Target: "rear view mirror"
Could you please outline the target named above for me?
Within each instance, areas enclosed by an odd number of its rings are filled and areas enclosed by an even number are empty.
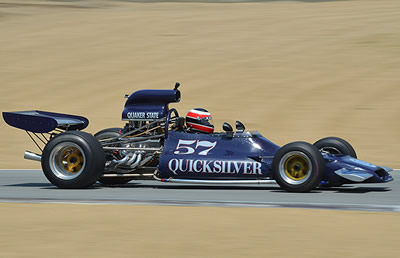
[[[223,128],[223,129],[226,133],[228,137],[233,137],[233,129],[231,125],[229,123],[225,122],[224,121]]]
[[[241,133],[245,131],[245,126],[240,121],[236,121],[236,129],[238,133]]]

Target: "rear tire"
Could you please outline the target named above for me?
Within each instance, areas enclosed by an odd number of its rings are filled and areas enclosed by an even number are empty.
[[[273,160],[272,167],[272,174],[277,183],[284,189],[290,192],[308,192],[316,188],[320,183],[324,174],[325,168],[325,162],[321,154],[315,146],[305,142],[294,142],[286,145],[279,149]]]
[[[94,135],[98,140],[109,139],[114,138],[120,136],[123,129],[121,128],[108,128],[98,132]],[[118,185],[127,183],[132,180],[132,179],[120,177],[114,177],[116,178],[110,177],[101,177],[98,181],[103,184],[106,185]],[[106,156],[107,160],[112,159],[111,155],[107,155],[109,156]]]
[[[87,133],[79,131],[69,131],[58,135],[48,142],[43,151],[41,163],[43,171],[47,179],[54,185],[60,188],[87,188],[93,185],[100,177],[103,173],[105,164],[105,155],[101,145],[96,139],[95,137]]]
[[[115,177],[117,178],[109,177],[101,177],[98,181],[101,183],[105,185],[119,185],[127,183],[133,179],[129,179],[122,177]]]
[[[95,139],[101,140],[109,138],[113,138],[118,136],[121,135],[123,129],[121,128],[106,128],[108,129],[104,129],[98,132],[94,135],[97,138]]]
[[[343,155],[348,155],[354,158],[358,158],[355,151],[351,144],[346,141],[346,140],[336,137],[327,137],[322,139],[321,139],[314,143],[314,147],[315,145],[320,151],[321,152],[325,152],[330,154]]]

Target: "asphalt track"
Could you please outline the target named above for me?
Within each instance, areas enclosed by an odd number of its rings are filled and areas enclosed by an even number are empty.
[[[300,208],[329,209],[400,212],[400,170],[391,171],[394,181],[384,184],[357,184],[325,189],[317,189],[309,193],[289,193],[280,189],[277,184],[263,185],[202,185],[167,183],[150,180],[131,181],[127,184],[115,187],[110,187],[98,184],[89,189],[73,190],[58,189],[48,182],[41,170],[0,170],[0,202],[47,203],[123,204],[195,206],[253,207],[277,207]]]

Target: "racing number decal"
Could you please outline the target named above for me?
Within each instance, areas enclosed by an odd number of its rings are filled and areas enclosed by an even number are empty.
[[[210,151],[215,147],[217,142],[201,141],[198,140],[196,146],[196,150],[199,147],[204,147],[209,149],[206,149],[198,153],[198,155],[202,155],[206,156],[208,153]]]
[[[173,158],[169,160],[167,166],[170,172],[176,175],[182,175],[185,173],[217,174],[244,175],[262,175],[262,163],[258,162],[243,160],[216,160],[204,158],[203,159],[194,157],[186,157],[182,158]],[[185,140],[179,139],[176,148],[173,153],[176,155],[185,155],[196,154],[200,156],[207,156],[210,151],[218,144],[215,140],[214,142],[199,140]]]
[[[190,145],[194,144],[197,140],[182,140],[180,139],[176,148],[176,151],[174,151],[174,154],[180,155],[183,154],[191,154],[195,152],[195,149],[191,148],[193,147],[184,146],[186,145]],[[187,151],[185,152],[178,150],[181,149],[186,149]]]
[[[207,156],[209,151],[210,151],[216,146],[217,142],[213,142],[197,140],[183,140],[179,139],[176,149],[175,148],[174,154],[179,155],[194,154],[199,147],[206,148],[198,153],[198,155]],[[191,146],[194,145],[194,148]]]

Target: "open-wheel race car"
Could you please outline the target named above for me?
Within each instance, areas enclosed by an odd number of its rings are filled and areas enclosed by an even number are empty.
[[[41,151],[41,155],[26,150],[24,158],[41,162],[43,172],[50,182],[60,188],[88,188],[98,181],[104,184],[122,184],[134,179],[149,177],[164,182],[201,183],[206,184],[254,184],[277,182],[282,189],[294,192],[308,192],[321,185],[328,186],[339,186],[343,184],[366,183],[382,183],[391,181],[390,168],[374,165],[357,159],[356,152],[348,142],[336,137],[327,137],[312,144],[304,142],[293,142],[281,147],[273,143],[258,133],[245,131],[245,126],[237,120],[235,132],[229,123],[223,123],[223,132],[214,132],[210,114],[204,109],[193,109],[184,117],[180,117],[176,109],[170,109],[168,104],[179,102],[181,97],[178,82],[173,90],[139,90],[128,96],[121,118],[127,123],[123,128],[107,128],[93,135],[82,131],[88,126],[89,120],[80,116],[38,111],[3,112],[4,119],[9,125],[25,130]]]

